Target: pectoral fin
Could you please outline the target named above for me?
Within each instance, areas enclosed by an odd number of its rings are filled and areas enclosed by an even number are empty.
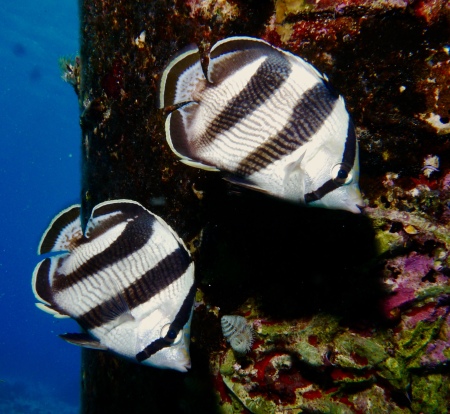
[[[257,191],[266,194],[271,194],[266,190],[264,189],[250,181],[243,178],[238,177],[234,176],[226,176],[222,178],[228,182],[234,185],[255,191]]]
[[[103,345],[98,341],[94,339],[89,335],[85,333],[68,333],[59,335],[60,338],[71,344],[79,346],[90,349],[107,350],[108,348]]]

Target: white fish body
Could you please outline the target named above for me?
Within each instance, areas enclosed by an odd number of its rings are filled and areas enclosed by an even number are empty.
[[[65,210],[55,217],[42,238],[39,248],[39,254],[54,252],[58,254],[39,262],[35,269],[32,282],[34,294],[39,301],[38,307],[57,316],[69,316],[75,319],[89,334],[66,334],[60,336],[70,343],[91,348],[109,350],[122,356],[147,365],[184,371],[190,367],[189,345],[190,337],[190,323],[195,292],[194,283],[194,264],[183,242],[165,222],[138,203],[130,200],[115,200],[96,205],[83,235],[79,216],[80,208],[77,204]]]
[[[359,173],[358,144],[352,123],[343,100],[332,91],[326,81],[314,67],[297,56],[274,47],[262,40],[248,37],[231,37],[216,43],[211,50],[206,79],[202,71],[198,49],[188,50],[173,60],[162,74],[160,93],[160,107],[177,107],[166,119],[166,136],[169,146],[186,164],[200,168],[226,172],[230,181],[288,200],[312,206],[347,210],[358,214],[363,203],[358,186]]]

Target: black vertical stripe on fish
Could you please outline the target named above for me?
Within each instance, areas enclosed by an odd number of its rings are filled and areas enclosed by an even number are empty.
[[[157,352],[166,347],[170,346],[172,344],[169,342],[161,337],[154,341],[143,350],[136,355],[136,361],[141,362],[149,358]]]
[[[256,110],[266,102],[285,82],[288,78],[292,70],[290,62],[284,57],[278,54],[271,53],[258,68],[246,85],[239,93],[239,94],[230,100],[223,109],[211,122],[207,127],[207,131],[200,140],[202,145],[206,146],[213,142],[216,136],[238,124],[244,118]]]
[[[185,325],[188,321],[190,317],[192,310],[193,305],[196,291],[196,287],[194,283],[190,289],[179,310],[174,320],[171,324],[168,331],[169,337],[171,332],[175,331],[178,335],[178,333]],[[173,339],[175,339],[177,335],[173,336],[172,334]]]
[[[319,200],[325,196],[327,194],[340,187],[342,185],[331,179],[327,181],[315,191],[305,194],[304,200],[306,204]]]
[[[232,38],[225,39],[215,44],[211,50],[210,55],[210,59],[212,60],[225,55],[242,51],[250,51],[255,49],[259,51],[265,49],[269,51],[270,54],[277,50],[271,46],[266,42],[262,40],[254,38],[242,37],[230,37]]]
[[[174,320],[170,325],[166,336],[159,338],[148,345],[143,351],[139,352],[136,356],[137,361],[141,362],[147,359],[160,350],[171,345],[185,325],[188,321],[190,317],[195,296],[196,289],[195,285],[192,285],[188,294],[183,303]]]
[[[342,163],[351,167],[353,167],[355,159],[356,153],[357,141],[354,127],[353,122],[349,119],[347,135],[343,154]]]
[[[350,170],[352,169],[355,161],[357,141],[353,124],[351,120],[349,120],[347,133],[342,160],[342,164],[344,164]],[[327,194],[344,184],[331,178],[320,187],[316,190],[312,192],[305,195],[305,201],[307,204],[318,200],[322,198]]]
[[[322,83],[319,83],[305,92],[293,109],[292,113],[284,128],[275,135],[271,137],[249,154],[241,161],[236,170],[236,174],[244,176],[248,176],[255,172],[265,168],[272,163],[290,154],[314,136],[314,135],[322,126],[333,111],[338,100],[338,98],[330,94],[326,88]]]
[[[119,208],[117,203],[106,203],[93,209],[90,220],[86,229],[86,236],[91,240],[101,236],[104,233],[116,225],[122,223],[126,219],[135,218],[142,214],[146,215],[146,211],[140,205],[133,203],[121,203]],[[95,223],[93,227],[89,226],[93,223]]]
[[[53,303],[53,296],[51,287],[49,281],[49,275],[51,266],[52,258],[46,258],[38,265],[39,267],[35,269],[35,274],[33,280],[35,293],[43,300],[51,304]]]
[[[175,102],[175,98],[177,87],[177,83],[179,78],[185,71],[193,68],[200,60],[200,55],[198,49],[193,45],[188,45],[187,47],[180,51],[178,55],[171,62],[170,66],[165,70],[161,79],[161,83],[160,87],[161,91],[158,104],[159,108],[163,108],[172,105],[181,103],[179,102]]]
[[[140,278],[128,287],[123,293],[126,301],[133,308],[147,301],[173,283],[182,276],[184,275],[192,260],[189,254],[183,246],[179,245],[178,248],[164,258],[154,267],[148,271]]]
[[[145,215],[140,215],[133,220],[127,223],[125,228],[118,238],[104,251],[92,257],[86,261],[73,272],[56,278],[53,286],[56,291],[60,291],[68,288],[95,273],[122,260],[145,246],[152,236],[155,219],[153,216]],[[96,237],[89,238],[87,243],[91,243]],[[104,227],[101,234],[107,228]]]
[[[48,229],[44,235],[39,246],[38,254],[43,254],[51,252],[55,246],[58,238],[64,230],[69,226],[74,224],[80,215],[80,205],[73,205],[59,214],[55,218],[50,225]]]
[[[57,261],[58,263],[64,259],[65,255],[61,257],[46,258],[42,261],[35,270],[33,276],[33,289],[37,299],[46,302],[50,305],[44,305],[50,308],[61,314],[66,314],[66,312],[58,306],[56,304],[54,300],[52,288],[50,284],[49,275],[53,261]]]
[[[146,302],[169,286],[185,274],[192,260],[187,251],[181,246],[180,246],[159,262],[156,266],[149,270],[120,293],[96,306],[87,312],[77,318],[77,320],[84,329],[92,329],[100,326],[112,320],[110,309],[114,309],[118,303],[124,301],[130,310],[131,310]]]

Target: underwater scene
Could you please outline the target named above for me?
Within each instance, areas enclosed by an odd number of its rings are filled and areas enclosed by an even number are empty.
[[[449,413],[450,404],[450,4],[443,0],[156,0],[152,1],[86,0],[2,3],[2,77],[3,111],[1,280],[0,300],[7,329],[0,342],[0,413],[193,413],[204,414],[341,413]]]

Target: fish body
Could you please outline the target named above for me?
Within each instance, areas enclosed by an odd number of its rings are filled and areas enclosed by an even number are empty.
[[[166,138],[171,149],[186,164],[203,169],[228,173],[226,179],[237,184],[304,205],[347,210],[358,214],[363,203],[358,186],[359,172],[358,145],[353,125],[342,98],[333,92],[325,78],[311,65],[299,57],[277,48],[262,40],[248,37],[231,37],[217,43],[211,48],[206,75],[201,68],[199,49],[189,49],[172,60],[162,74],[160,90],[160,107],[174,109],[166,119]]]
[[[194,265],[190,255],[183,242],[165,222],[138,203],[130,200],[114,200],[99,204],[93,210],[84,232],[81,227],[79,205],[71,206],[56,216],[43,236],[38,250],[38,254],[55,253],[39,263],[33,273],[32,286],[40,308],[58,317],[69,316],[76,320],[86,332],[61,335],[67,342],[90,348],[108,350],[137,362],[156,367],[186,371],[190,366],[189,346],[190,336],[190,325],[195,291],[194,284]]]

